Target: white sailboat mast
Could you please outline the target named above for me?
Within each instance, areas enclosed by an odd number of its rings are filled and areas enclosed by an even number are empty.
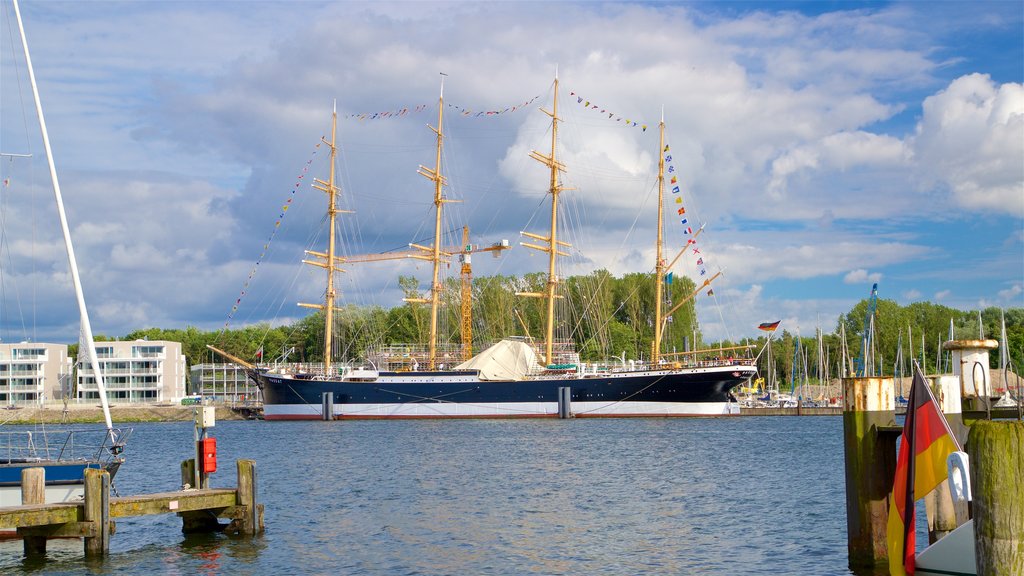
[[[17,0],[13,0],[14,7],[36,109],[61,226],[81,319],[81,327],[97,386],[107,428],[111,431],[113,429],[103,376],[99,364],[90,322],[86,306],[75,254],[73,247],[47,130],[23,24]]]

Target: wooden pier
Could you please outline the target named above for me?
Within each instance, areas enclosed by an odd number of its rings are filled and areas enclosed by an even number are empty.
[[[105,470],[86,469],[84,502],[42,503],[43,471],[40,467],[23,471],[22,506],[0,507],[0,529],[15,529],[24,542],[25,556],[45,555],[47,540],[51,538],[80,537],[84,539],[84,552],[87,557],[105,556],[108,552],[110,537],[115,531],[114,519],[147,515],[175,513],[182,518],[184,533],[223,531],[231,534],[254,535],[264,531],[263,505],[257,503],[256,463],[251,460],[237,460],[238,487],[234,489],[192,489],[154,494],[110,498],[110,476]],[[187,461],[182,464],[183,486],[188,480],[194,461]],[[229,519],[229,523],[223,524],[217,519]]]

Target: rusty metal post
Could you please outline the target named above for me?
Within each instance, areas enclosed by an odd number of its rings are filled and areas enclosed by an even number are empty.
[[[872,567],[884,563],[888,557],[886,538],[888,511],[888,496],[891,491],[896,462],[896,440],[900,430],[895,424],[895,404],[893,380],[889,378],[869,378],[843,378],[844,399],[843,414],[847,520],[848,536],[848,561],[851,568]]]

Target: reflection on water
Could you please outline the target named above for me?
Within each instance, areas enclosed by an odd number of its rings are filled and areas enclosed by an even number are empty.
[[[212,535],[181,535],[181,520],[172,515],[119,519],[109,558],[85,562],[80,541],[50,542],[46,564],[22,562],[20,542],[0,543],[0,571],[11,573],[84,574],[99,573],[158,574],[546,574],[851,574],[847,567],[841,419],[836,417],[744,418],[721,419],[377,422],[220,422],[212,431],[218,440],[220,465],[211,485],[234,486],[234,459],[249,458],[257,460],[260,500],[266,505],[266,534],[253,538]],[[178,489],[180,461],[191,456],[193,431],[190,423],[138,425],[116,485],[122,495]],[[886,573],[882,571],[857,572],[861,576]]]

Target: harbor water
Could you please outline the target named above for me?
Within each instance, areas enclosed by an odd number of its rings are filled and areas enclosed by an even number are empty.
[[[709,419],[632,419],[284,422],[222,421],[210,430],[219,445],[219,470],[211,478],[211,487],[235,487],[235,459],[248,458],[257,461],[259,501],[265,505],[266,533],[254,538],[219,535],[183,536],[180,519],[173,515],[119,519],[108,558],[84,560],[81,540],[50,541],[46,561],[23,559],[20,540],[0,542],[0,572],[7,574],[324,574],[421,575],[694,574],[711,575],[848,574],[841,417],[752,417]],[[168,491],[180,488],[179,462],[192,456],[192,423],[137,424],[114,488],[122,495]]]

